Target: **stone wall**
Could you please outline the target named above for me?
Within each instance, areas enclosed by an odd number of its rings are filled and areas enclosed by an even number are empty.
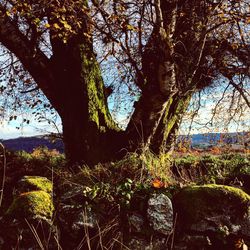
[[[130,198],[129,203],[106,199],[97,196],[91,200],[86,194],[86,187],[74,185],[64,185],[61,191],[53,192],[51,182],[44,177],[25,176],[16,185],[16,191],[13,195],[13,202],[2,216],[0,220],[0,249],[10,249],[18,245],[20,249],[58,249],[59,245],[63,249],[109,249],[153,250],[170,249],[182,250],[213,249],[246,249],[250,241],[250,196],[239,188],[214,184],[199,186],[195,185],[180,188],[171,194],[167,188],[155,189],[151,188],[134,192]]]

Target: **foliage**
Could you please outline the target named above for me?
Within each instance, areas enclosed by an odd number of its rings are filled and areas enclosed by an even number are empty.
[[[220,182],[230,177],[237,176],[242,173],[249,174],[250,166],[250,154],[237,154],[229,153],[231,154],[213,155],[209,154],[197,156],[189,155],[174,159],[173,166],[177,168],[181,172],[186,169],[195,170],[195,174],[193,176],[194,179],[192,180],[189,175],[189,181],[192,181],[200,183],[207,183]]]
[[[24,168],[28,170],[30,167],[30,169],[35,168],[39,171],[44,171],[46,167],[48,171],[49,170],[52,170],[54,168],[58,168],[64,166],[65,162],[65,158],[63,154],[61,154],[55,150],[49,150],[45,147],[39,147],[35,149],[34,149],[32,153],[28,153],[24,151],[20,151],[16,153],[14,157],[17,159],[13,160],[20,163]]]
[[[54,176],[54,181],[61,186],[55,188],[63,190],[67,185],[82,186],[84,195],[91,201],[104,200],[111,202],[117,202],[124,206],[129,206],[131,200],[134,194],[140,192],[149,192],[146,190],[165,190],[171,193],[175,193],[178,188],[178,183],[188,184],[193,183],[226,183],[228,178],[235,177],[241,174],[250,174],[250,156],[242,154],[206,155],[188,155],[179,157],[172,159],[167,156],[161,159],[149,152],[140,155],[135,153],[129,154],[121,160],[104,164],[98,164],[91,169],[87,166],[79,167],[80,173],[72,175],[70,172],[64,170],[64,157],[54,151],[39,148],[35,149],[33,153],[19,152],[15,154],[8,153],[8,173],[12,173],[7,178],[7,190],[12,189],[9,185],[14,179],[17,180],[27,174],[35,176],[37,175],[46,176],[50,179]],[[175,172],[176,168],[180,172]]]
[[[37,32],[37,34],[42,34],[48,29],[53,33],[56,38],[62,39],[65,44],[68,37],[80,31],[82,25],[84,25],[82,17],[86,15],[88,11],[85,0],[72,1],[68,1],[61,5],[58,1],[52,1],[48,4],[45,0],[40,0],[33,4],[28,1],[14,1],[11,7],[6,11],[6,15],[10,17],[14,17],[18,12],[21,17],[27,20],[28,24],[32,26],[34,30],[32,32]]]
[[[166,192],[171,196],[177,192],[181,185],[214,183],[227,184],[231,183],[232,178],[236,177],[243,173],[249,174],[250,166],[250,156],[242,154],[206,155],[188,155],[172,159],[168,159],[164,162],[150,153],[146,153],[142,155],[130,154],[120,161],[96,165],[92,170],[84,166],[79,174],[70,178],[70,182],[84,187],[84,194],[91,200],[101,200],[106,199],[111,202],[117,202],[121,205],[129,208],[132,198],[142,192],[146,195],[150,190],[154,192],[162,191]],[[173,170],[177,168],[181,176],[180,176]]]
[[[132,153],[120,160],[103,164],[98,164],[92,168],[84,165],[79,167],[80,171],[75,174],[63,168],[64,160],[62,155],[46,149],[35,149],[33,153],[7,153],[7,163],[6,190],[4,190],[4,202],[1,214],[6,213],[6,207],[10,207],[7,214],[21,218],[23,209],[28,209],[25,215],[31,219],[35,213],[40,219],[45,217],[50,219],[54,208],[50,206],[51,192],[51,186],[49,182],[44,183],[44,178],[37,179],[36,175],[47,175],[53,182],[53,200],[56,211],[55,216],[62,216],[66,228],[68,222],[69,230],[76,233],[79,224],[72,230],[71,223],[75,219],[89,223],[87,219],[97,215],[99,226],[95,229],[85,226],[89,231],[81,231],[80,237],[89,235],[91,244],[100,243],[104,246],[114,238],[121,240],[121,234],[127,231],[126,226],[131,215],[138,214],[142,216],[146,215],[147,199],[153,193],[165,193],[175,201],[176,194],[181,190],[186,190],[189,194],[193,192],[197,199],[192,199],[189,195],[182,200],[187,208],[184,212],[190,213],[192,217],[197,215],[192,211],[196,205],[201,209],[211,207],[207,204],[213,200],[219,200],[223,197],[222,204],[232,204],[232,199],[238,207],[234,211],[241,211],[249,200],[249,196],[237,188],[218,185],[188,186],[195,183],[211,183],[213,178],[218,177],[219,173],[224,177],[249,171],[249,164],[250,156],[242,154],[212,155],[187,155],[172,160],[168,155],[163,158],[159,158],[148,152],[141,154]],[[180,169],[198,169],[202,166],[206,171],[201,178],[187,182],[180,181],[173,170],[175,164]],[[217,234],[223,237],[227,234],[227,228],[219,225]],[[30,175],[23,179],[27,181],[27,185],[22,186],[22,182],[16,183],[26,173],[26,166]],[[149,238],[152,234],[151,227],[143,226],[143,233]],[[64,244],[67,240],[66,234],[57,238],[60,243]],[[82,214],[81,209],[86,207],[86,218],[77,215]],[[22,194],[17,193],[13,187],[19,189],[21,187]],[[61,214],[64,208],[66,214]],[[99,249],[94,245],[92,249]],[[178,213],[181,219],[182,213]],[[79,242],[71,240],[75,244]],[[116,232],[120,233],[118,237]],[[49,196],[45,191],[49,192]],[[146,219],[145,225],[148,223]]]
[[[96,202],[106,200],[111,203],[117,203],[124,207],[129,207],[134,194],[138,192],[144,192],[146,193],[151,189],[156,191],[159,188],[164,188],[169,185],[171,185],[172,179],[167,165],[165,165],[165,170],[163,161],[156,157],[150,153],[145,153],[141,155],[134,153],[128,155],[119,161],[102,164],[97,165],[91,169],[87,166],[83,166],[78,174],[68,178],[66,176],[64,185],[72,183],[78,186],[82,186],[84,195],[89,199]],[[154,185],[157,181],[164,184],[160,186]],[[168,165],[169,161],[165,161]]]

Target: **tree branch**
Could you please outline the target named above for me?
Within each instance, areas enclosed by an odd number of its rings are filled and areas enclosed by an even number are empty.
[[[34,79],[38,85],[51,102],[53,100],[52,96],[52,92],[51,90],[53,82],[53,76],[51,70],[49,69],[50,61],[41,50],[37,49],[35,52],[29,39],[20,31],[18,27],[6,14],[6,9],[0,3],[0,43],[1,43],[20,60],[24,67],[30,74]]]
[[[35,87],[33,88],[28,90],[22,91],[19,93],[24,94],[29,93],[35,91],[39,89],[39,87]]]
[[[245,101],[248,107],[250,108],[250,102],[244,92],[242,88],[231,79],[230,79],[229,83],[236,89]]]

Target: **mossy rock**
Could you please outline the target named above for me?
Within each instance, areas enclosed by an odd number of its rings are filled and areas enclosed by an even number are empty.
[[[51,195],[45,192],[46,191],[39,190],[41,191],[35,191],[23,193],[16,197],[7,211],[7,215],[13,217],[17,219],[24,219],[22,218],[31,219],[45,219],[50,220],[52,217],[54,208],[52,200]]]
[[[43,191],[49,193],[47,194],[51,194],[53,189],[53,186],[51,181],[45,177],[35,176],[24,176],[18,183],[17,191],[20,193],[28,192],[33,191]]]
[[[196,186],[192,186],[184,188],[174,197],[174,207],[175,211],[178,215],[178,226],[182,231],[185,230],[197,231],[201,232],[210,230],[215,232],[220,231],[220,227],[226,226],[228,228],[229,232],[234,231],[234,233],[243,233],[250,229],[250,196],[240,189],[238,188],[223,185],[209,184],[211,185]]]

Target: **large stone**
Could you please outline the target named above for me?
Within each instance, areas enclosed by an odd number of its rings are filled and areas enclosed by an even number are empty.
[[[161,233],[165,235],[169,235],[172,231],[173,225],[173,211],[172,204],[171,200],[164,194],[163,193],[159,194],[154,194],[149,198],[148,203],[147,215],[150,225],[156,232]]]
[[[71,205],[63,205],[60,209],[59,219],[61,223],[63,230],[66,230],[68,234],[72,235],[72,238],[77,237],[80,232],[80,234],[85,231],[83,230],[86,228],[97,228],[97,219],[95,214],[91,209],[90,207],[86,206],[84,207],[80,205],[79,206]]]
[[[200,250],[209,249],[210,246],[211,248],[211,242],[208,236],[198,235],[186,235],[180,239],[178,239],[178,243],[175,243],[174,246],[174,250],[195,250],[199,249]]]
[[[143,216],[142,216],[139,214],[134,213],[132,214],[128,217],[128,220],[130,227],[131,232],[139,232],[139,233],[143,231],[144,227],[144,221]]]
[[[48,220],[52,219],[54,207],[52,199],[52,182],[45,177],[33,176],[25,176],[17,183],[17,191],[13,201],[11,205],[7,211],[7,215],[17,219],[43,219]]]
[[[54,209],[52,194],[52,183],[47,178],[35,176],[25,176],[18,182],[16,191],[11,204],[4,215],[0,220],[0,228],[4,228],[4,232],[0,230],[0,236],[1,242],[0,249],[12,249],[16,248],[17,241],[19,249],[41,249],[41,245],[45,245],[49,244],[53,250],[57,242],[53,239],[56,235],[55,226],[54,228],[52,220]],[[40,241],[38,242],[38,237]]]
[[[7,211],[7,215],[19,219],[48,219],[52,219],[53,212],[54,208],[53,203],[51,197],[51,195],[43,191],[31,191],[33,192],[28,192],[20,194],[18,197],[16,197]]]
[[[212,235],[214,239],[224,241],[227,239],[240,236],[246,239],[250,237],[250,196],[240,189],[233,187],[221,185],[209,184],[211,185],[197,186],[192,186],[182,189],[174,198],[174,205],[175,211],[178,215],[177,220],[177,230],[183,233],[188,232],[194,234],[205,235]]]

